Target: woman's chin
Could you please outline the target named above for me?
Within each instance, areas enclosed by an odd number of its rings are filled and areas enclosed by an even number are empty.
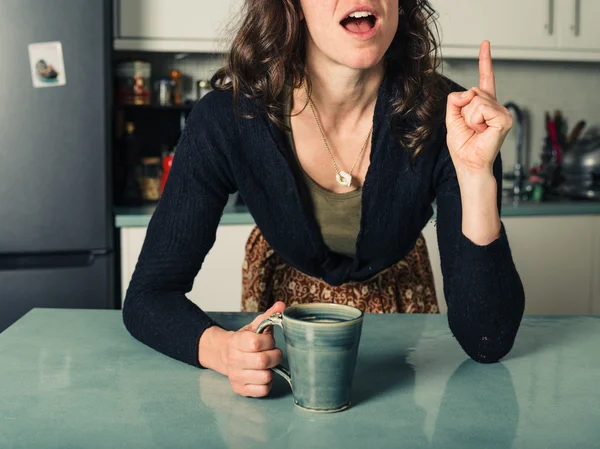
[[[378,52],[377,54],[364,54],[348,56],[342,59],[341,63],[345,66],[352,69],[359,70],[367,70],[372,68],[378,65],[384,56]]]

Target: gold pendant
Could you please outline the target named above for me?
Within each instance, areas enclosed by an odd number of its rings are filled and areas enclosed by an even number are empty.
[[[344,171],[340,171],[336,176],[336,179],[339,184],[346,187],[351,187],[352,181],[352,176]]]

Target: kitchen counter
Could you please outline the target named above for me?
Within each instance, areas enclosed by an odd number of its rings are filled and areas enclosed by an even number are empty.
[[[600,215],[600,202],[572,201],[558,201],[554,202],[523,202],[517,205],[511,204],[507,204],[503,205],[502,212],[502,217],[527,216],[558,216],[581,215]],[[147,227],[155,207],[153,206],[141,206],[139,207],[119,207],[115,208],[115,225],[117,228],[128,227]],[[220,225],[245,224],[254,224],[254,220],[248,210],[245,206],[234,206],[225,208]]]
[[[446,317],[438,315],[366,315],[353,388],[353,408],[337,414],[314,414],[295,408],[287,385],[276,377],[271,395],[264,399],[241,398],[233,393],[226,378],[208,370],[200,370],[158,354],[132,338],[124,328],[119,311],[100,311],[35,309],[0,335],[0,447],[13,448],[245,448],[392,448],[524,448],[599,448],[600,396],[600,317],[525,317],[513,352],[500,364],[481,365],[467,359],[448,329]],[[252,315],[215,313],[211,316],[227,327],[236,328],[248,322]],[[281,333],[276,329],[276,339],[281,343]]]
[[[149,206],[129,207],[115,207],[115,227],[119,228],[128,227],[147,227],[155,208],[154,204]],[[254,224],[254,219],[245,206],[229,206],[225,208],[220,224],[223,225],[237,225]]]

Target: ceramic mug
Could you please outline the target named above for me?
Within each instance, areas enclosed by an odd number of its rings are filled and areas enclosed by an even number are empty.
[[[285,309],[283,313],[273,314],[259,325],[256,332],[261,333],[270,326],[278,326],[282,328],[286,346],[289,370],[279,365],[272,370],[282,376],[290,384],[296,405],[309,411],[328,412],[336,412],[348,408],[351,404],[350,394],[363,322],[363,312],[359,309],[345,305],[321,303],[293,305]]]

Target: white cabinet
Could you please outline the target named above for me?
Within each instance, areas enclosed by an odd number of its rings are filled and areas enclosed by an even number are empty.
[[[433,0],[433,5],[439,15],[438,25],[440,29],[443,58],[477,58],[480,43],[487,38],[492,44],[492,54],[495,59],[556,60],[573,61],[600,61],[600,29],[597,25],[597,19],[600,14],[600,2],[596,0],[506,0],[499,2],[495,0]]]
[[[442,39],[442,53],[445,58],[477,58],[480,41],[491,40],[494,59],[558,60],[571,61],[600,61],[600,29],[597,25],[597,19],[600,15],[600,0],[471,0],[433,0],[432,4],[438,13]],[[133,50],[167,52],[199,52],[222,53],[228,51],[228,43],[232,38],[232,25],[237,23],[243,0],[113,0],[115,15],[114,26],[115,34],[114,49],[119,50]]]
[[[442,42],[444,46],[461,46],[465,47],[477,45],[486,39],[490,40],[495,47],[536,48],[555,48],[557,43],[556,33],[553,32],[553,6],[551,0],[504,0],[500,2],[493,0],[434,0],[433,5],[439,10],[442,35]]]
[[[560,17],[565,17],[561,27],[557,30],[558,34],[558,43],[560,48],[565,49],[600,51],[600,28],[597,21],[600,17],[600,1],[596,0],[559,0],[559,6],[557,13]]]
[[[192,291],[186,296],[205,311],[240,311],[242,284],[242,264],[244,259],[246,242],[254,225],[222,225],[218,228],[215,244],[205,259],[203,266],[195,280]],[[147,227],[126,227],[121,229],[121,274],[122,302],[124,297],[144,242]]]
[[[556,216],[508,217],[502,218],[508,234],[514,260],[525,288],[527,314],[593,314],[600,315],[600,216],[588,215],[584,216]],[[206,311],[239,311],[241,299],[241,269],[244,258],[245,244],[254,225],[220,225],[215,244],[209,253],[188,297]],[[137,262],[146,233],[146,227],[121,227],[121,269],[123,298]],[[431,221],[423,231],[429,251],[440,308],[443,313],[447,311],[443,291],[443,282],[435,226]]]
[[[208,52],[223,51],[230,34],[226,32],[243,1],[239,0],[200,1],[196,0],[115,0],[115,50],[135,50],[189,52]]]
[[[514,261],[523,283],[526,297],[526,314],[600,314],[600,243],[600,216],[538,216],[536,217],[504,217],[503,221],[508,235]],[[439,255],[434,225],[429,224],[424,231],[433,269],[438,298],[442,311],[446,311]]]
[[[543,314],[592,314],[592,293],[591,286],[594,275],[592,267],[593,262],[600,254],[595,254],[593,246],[594,225],[597,221],[595,216],[571,216],[567,217],[512,217],[504,220],[516,266],[524,284],[526,296],[526,313]]]

